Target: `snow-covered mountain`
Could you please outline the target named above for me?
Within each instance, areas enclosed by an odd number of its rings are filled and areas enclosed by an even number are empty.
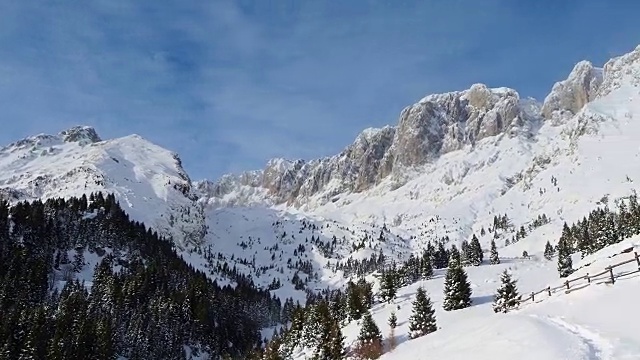
[[[0,148],[0,197],[13,201],[76,196],[98,191],[113,193],[130,217],[173,239],[185,260],[221,283],[233,283],[237,276],[249,276],[256,285],[271,289],[276,296],[304,301],[304,290],[314,291],[329,287],[341,287],[354,271],[353,262],[384,256],[399,261],[424,248],[428,241],[447,237],[455,243],[477,235],[485,250],[494,238],[505,266],[469,271],[481,302],[491,297],[498,271],[507,265],[518,272],[529,287],[541,287],[557,275],[552,264],[535,261],[520,264],[518,259],[524,250],[539,260],[546,241],[557,242],[564,222],[573,223],[597,206],[613,207],[634,192],[640,176],[640,46],[629,53],[610,60],[601,69],[584,60],[576,65],[567,78],[555,84],[543,102],[521,98],[515,90],[477,84],[466,90],[428,96],[403,110],[396,126],[365,130],[338,155],[309,161],[272,159],[264,169],[194,183],[185,172],[177,155],[136,135],[103,141],[91,127],[77,127],[52,135],[35,135]],[[517,322],[540,339],[554,332],[583,347],[592,340],[582,327],[571,330],[556,318],[551,322],[524,315],[524,322],[507,319],[486,331],[504,331]],[[414,354],[418,345],[429,349],[458,330],[453,329],[431,339],[403,345],[397,354]],[[481,318],[463,323],[464,314],[445,315],[463,331],[484,331]],[[493,219],[507,215],[510,226],[497,230]],[[373,309],[377,317],[389,315],[387,305]],[[406,301],[414,292],[415,286],[403,289]],[[438,277],[428,281],[434,292],[440,281]],[[355,323],[344,329],[351,339]],[[562,353],[561,347],[549,351],[557,356]],[[574,356],[592,353],[578,349]],[[90,271],[78,275],[90,278]]]
[[[146,223],[164,235],[172,236],[192,264],[209,270],[212,277],[219,273],[211,269],[226,260],[265,287],[276,277],[283,281],[285,290],[301,269],[295,262],[310,262],[318,275],[309,286],[341,285],[336,265],[351,258],[362,259],[381,252],[400,258],[423,248],[428,240],[448,236],[453,242],[469,238],[476,232],[485,246],[495,234],[480,231],[491,227],[494,216],[507,214],[515,230],[498,234],[501,252],[509,256],[541,252],[546,240],[556,241],[564,221],[572,222],[583,216],[598,203],[613,202],[630,194],[640,176],[637,140],[640,135],[640,47],[597,68],[585,61],[578,63],[566,79],[555,84],[543,102],[521,98],[515,90],[474,85],[468,90],[427,96],[402,111],[397,125],[363,131],[352,144],[335,156],[307,161],[270,160],[265,169],[221,177],[218,181],[191,181],[175,155],[135,135],[103,142],[92,128],[78,127],[53,135],[37,135],[0,148],[0,188],[4,197],[14,200],[76,195],[102,190],[114,193],[132,218]],[[520,226],[531,228],[524,240],[506,247],[505,243]],[[529,227],[543,213],[551,222],[541,227]],[[202,255],[203,248],[221,254],[217,261]],[[320,247],[335,240],[331,253]]]
[[[38,135],[21,140],[0,148],[0,196],[12,201],[77,196],[99,191],[114,193],[122,205],[133,219],[143,222],[163,235],[172,237],[179,246],[201,243],[206,233],[204,210],[197,197],[190,179],[182,167],[179,157],[175,154],[149,142],[137,135],[103,141],[93,128],[80,126],[63,131],[56,135]]]

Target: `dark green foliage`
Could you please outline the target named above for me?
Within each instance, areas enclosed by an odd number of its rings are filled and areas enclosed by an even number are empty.
[[[397,317],[395,312],[391,312],[391,314],[388,320],[388,323],[391,329],[395,329],[397,326]]]
[[[413,304],[413,312],[410,318],[409,331],[410,329],[410,337],[414,339],[436,331],[437,329],[435,314],[435,311],[429,298],[422,287],[419,287],[417,291],[416,298]]]
[[[494,312],[503,312],[505,313],[514,308],[519,304],[520,297],[517,291],[516,281],[512,278],[510,273],[505,269],[501,276],[501,286],[497,289],[497,293],[494,300],[493,308]]]
[[[382,343],[382,336],[378,326],[373,319],[370,312],[368,310],[364,315],[362,319],[362,323],[360,332],[358,338],[358,342],[362,344],[373,344]]]
[[[461,255],[459,251],[455,245],[452,245],[450,250],[449,253],[448,268],[455,267],[461,267],[462,265],[462,260]]]
[[[471,306],[471,287],[465,271],[462,267],[457,250],[453,245],[451,252],[450,264],[445,276],[444,289],[443,309],[447,311],[461,309]]]
[[[346,355],[346,351],[344,345],[344,336],[342,335],[339,322],[330,315],[328,304],[324,301],[320,301],[315,307],[315,311],[318,315],[319,323],[315,329],[319,336],[318,339],[318,344],[315,345],[316,348],[313,359],[322,360],[326,360],[343,359]]]
[[[492,239],[490,247],[490,264],[494,265],[496,264],[500,264],[500,260],[496,245],[495,240]]]
[[[19,203],[12,207],[0,201],[0,343],[1,359],[114,359],[119,356],[135,359],[184,359],[184,345],[207,352],[214,357],[226,355],[236,358],[245,358],[260,341],[259,329],[279,321],[281,305],[267,292],[256,289],[251,282],[240,281],[235,288],[219,286],[184,262],[176,253],[172,242],[161,238],[140,223],[130,221],[113,196],[99,193],[88,197]],[[85,252],[93,253],[102,258],[95,268],[90,292],[85,284],[72,280],[75,270],[86,270]],[[55,287],[63,287],[59,293]]]
[[[469,247],[470,263],[475,266],[478,266],[483,262],[484,258],[483,250],[478,239],[475,234],[473,234],[471,242],[469,243]]]
[[[559,241],[557,250],[558,254],[558,264],[557,266],[560,277],[566,277],[573,273],[572,261],[571,256],[572,252],[570,248],[567,240],[562,236]]]
[[[555,250],[553,246],[551,245],[549,241],[547,241],[547,242],[545,245],[544,254],[544,258],[548,260],[551,260],[555,254]]]
[[[346,299],[347,297],[347,310],[348,318],[352,320],[359,320],[366,311],[370,308],[373,303],[372,285],[368,283],[362,277],[357,283],[349,282],[347,285]]]
[[[395,299],[398,288],[401,286],[400,279],[400,275],[396,269],[392,268],[382,273],[381,279],[380,298],[384,301],[388,303]]]

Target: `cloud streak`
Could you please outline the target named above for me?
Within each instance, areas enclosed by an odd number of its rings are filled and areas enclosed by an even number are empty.
[[[181,154],[186,168],[195,178],[219,176],[223,173],[260,167],[269,157],[308,158],[334,154],[349,143],[362,128],[394,123],[401,108],[429,93],[463,89],[478,81],[494,86],[512,86],[527,96],[542,97],[555,81],[566,75],[576,61],[586,58],[600,64],[609,56],[633,49],[640,26],[632,17],[640,5],[617,6],[589,0],[570,6],[547,0],[533,4],[499,0],[477,1],[314,2],[210,1],[206,2],[98,0],[90,2],[0,1],[0,96],[2,100],[0,144],[40,132],[55,132],[78,123],[94,125],[103,137],[123,136],[134,132]]]

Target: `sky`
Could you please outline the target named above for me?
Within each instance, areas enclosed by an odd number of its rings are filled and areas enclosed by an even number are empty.
[[[240,0],[236,1],[104,0],[82,1],[61,0],[0,0],[0,145],[40,133],[56,133],[75,125],[93,125],[104,140],[136,133],[179,154],[192,179],[214,179],[223,174],[261,168],[269,158],[308,159],[337,154],[365,128],[396,124],[400,110],[428,94],[465,89],[475,83],[515,88],[522,96],[543,99],[554,83],[566,77],[576,62],[586,59],[600,66],[610,58],[630,51],[640,43],[640,1],[575,0],[571,1],[541,0],[354,1]]]

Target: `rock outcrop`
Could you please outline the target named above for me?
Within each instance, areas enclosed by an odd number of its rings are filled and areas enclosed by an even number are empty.
[[[545,99],[542,108],[542,114],[546,119],[551,119],[555,116],[574,116],[586,104],[595,98],[603,81],[603,73],[602,69],[594,67],[589,61],[582,61],[575,65],[575,66],[566,80],[555,83],[550,93]]]

